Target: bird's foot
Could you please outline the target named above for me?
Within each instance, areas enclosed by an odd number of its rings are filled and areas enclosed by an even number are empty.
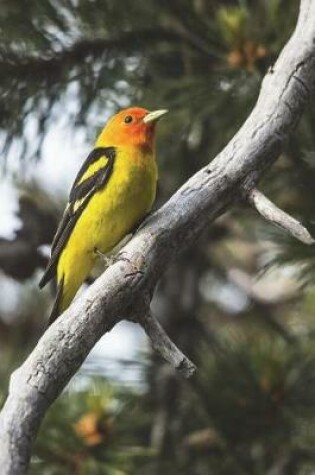
[[[108,267],[120,261],[127,262],[132,268],[132,272],[126,274],[126,277],[128,277],[140,274],[142,275],[144,274],[143,270],[140,269],[143,268],[144,262],[143,256],[139,252],[139,256],[136,256],[136,262],[131,262],[129,258],[125,256],[126,252],[122,251],[115,255],[113,255],[109,257],[107,256],[96,248],[94,248],[94,253],[105,262],[106,267]]]
[[[106,267],[108,267],[115,263],[116,261],[116,256],[111,256],[109,257],[107,256],[98,249],[95,246],[94,250],[94,254],[99,258],[105,263]]]

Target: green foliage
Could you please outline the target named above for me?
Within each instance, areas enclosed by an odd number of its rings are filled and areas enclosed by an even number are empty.
[[[285,342],[278,336],[262,331],[246,335],[240,327],[233,330],[216,335],[217,343],[214,349],[204,343],[199,353],[199,376],[190,384],[181,382],[178,412],[177,417],[181,417],[180,428],[176,430],[176,452],[168,452],[164,459],[160,460],[158,450],[150,446],[151,429],[156,422],[159,410],[152,398],[142,392],[136,392],[126,387],[119,387],[96,377],[84,378],[77,388],[75,384],[53,405],[44,423],[35,446],[31,474],[67,474],[78,473],[118,475],[138,473],[150,475],[160,472],[182,474],[230,474],[263,474],[283,463],[286,468],[296,463],[296,473],[303,473],[304,468],[314,461],[313,446],[313,429],[315,425],[314,397],[315,391],[315,358],[313,337],[294,346]]]
[[[65,474],[80,473],[84,474],[125,475],[136,472],[137,467],[153,456],[154,452],[147,443],[143,443],[148,434],[149,426],[149,419],[145,423],[143,417],[139,418],[141,394],[126,388],[120,388],[98,377],[80,378],[78,382],[81,388],[67,390],[53,406],[44,423],[35,446],[31,469],[31,474]]]
[[[223,103],[217,103],[217,108],[224,109],[244,81],[244,70],[262,72],[289,34],[293,22],[283,25],[280,2],[259,2],[253,6],[208,6],[206,2],[177,0],[173,2],[160,1],[158,8],[154,1],[139,2],[125,1],[123,10],[119,2],[109,1],[84,1],[74,2],[67,0],[33,2],[7,1],[3,2],[0,14],[0,33],[2,40],[0,55],[1,76],[0,81],[0,126],[5,136],[6,151],[14,138],[23,137],[26,145],[38,154],[46,131],[58,115],[68,116],[68,122],[76,127],[80,125],[100,126],[104,121],[102,114],[105,108],[112,111],[123,104],[140,101],[154,107],[166,104],[173,110],[185,111],[188,122],[201,116],[207,118],[207,128],[213,112],[208,109],[213,93],[222,98]],[[252,104],[259,84],[259,79],[249,95],[244,90],[240,97],[249,99],[249,106],[243,105],[244,115]],[[66,102],[76,101],[78,108],[73,114],[61,106]],[[31,139],[27,136],[25,125],[31,118],[34,131]],[[235,79],[228,80],[231,66],[236,68]],[[27,157],[26,148],[21,148],[21,157]],[[244,116],[240,116],[231,133],[235,130]],[[259,47],[260,37],[264,38],[265,44]],[[218,131],[214,129],[210,136],[217,137]],[[220,130],[228,131],[224,122]]]

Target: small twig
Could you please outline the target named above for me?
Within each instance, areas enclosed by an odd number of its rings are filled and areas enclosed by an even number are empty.
[[[153,316],[149,310],[142,317],[138,319],[138,321],[145,331],[152,343],[153,348],[168,362],[186,378],[190,378],[196,371],[196,366],[183,354],[169,337],[158,321]]]
[[[268,221],[284,230],[291,235],[305,244],[310,245],[315,243],[314,239],[306,228],[298,221],[280,209],[273,203],[262,193],[258,189],[254,188],[247,195],[247,199],[251,206],[257,210],[259,214],[265,218]]]

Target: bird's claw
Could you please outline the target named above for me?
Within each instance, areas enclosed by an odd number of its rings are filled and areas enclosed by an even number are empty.
[[[125,275],[125,277],[131,277],[139,274],[143,275],[145,273],[140,269],[143,265],[143,258],[141,254],[139,258],[137,257],[136,259],[137,263],[131,262],[129,258],[125,256],[123,256],[127,253],[124,251],[119,252],[117,255],[109,257],[107,256],[96,248],[94,248],[94,253],[105,262],[106,267],[108,267],[120,261],[126,262],[135,270]]]
[[[108,267],[115,263],[115,256],[109,257],[107,256],[98,249],[95,246],[94,251],[95,255],[99,258],[105,263],[106,267]]]

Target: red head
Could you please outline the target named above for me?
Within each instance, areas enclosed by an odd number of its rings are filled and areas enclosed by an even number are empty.
[[[151,112],[143,108],[137,107],[133,107],[122,110],[109,120],[98,139],[97,146],[122,146],[127,145],[152,149],[154,145],[155,131],[155,127],[157,120],[165,114],[168,110],[158,110]]]

